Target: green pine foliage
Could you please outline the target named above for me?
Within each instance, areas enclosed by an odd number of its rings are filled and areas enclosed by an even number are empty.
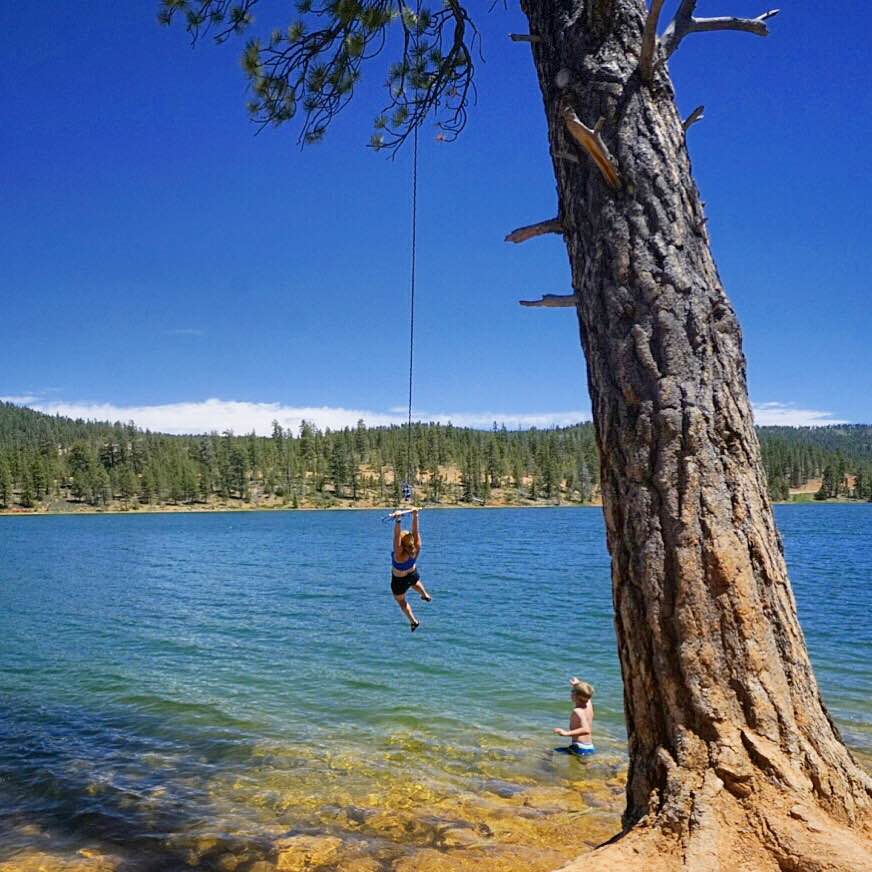
[[[440,140],[454,139],[465,125],[468,107],[474,98],[473,82],[477,32],[463,5],[455,1],[411,5],[401,0],[297,0],[290,22],[280,8],[264,11],[264,21],[256,21],[252,11],[258,0],[158,0],[158,22],[165,26],[177,21],[188,31],[194,43],[210,35],[219,44],[236,36],[249,35],[240,60],[249,88],[248,111],[256,124],[279,126],[298,119],[301,145],[322,141],[331,122],[349,103],[361,85],[364,67],[368,68],[373,81],[383,83],[382,109],[376,116],[370,145],[375,149],[396,149],[430,114],[436,117]],[[280,15],[269,26],[266,16]]]
[[[771,498],[776,499],[788,499],[790,488],[798,488],[810,481],[820,479],[821,485],[813,497],[818,500],[841,498],[872,501],[872,427],[865,425],[840,425],[823,427],[758,427]]]
[[[413,485],[416,502],[433,504],[540,503],[587,503],[598,496],[599,463],[593,428],[589,423],[563,428],[510,431],[497,425],[486,431],[432,423],[414,423],[409,460],[407,427],[367,428],[363,421],[339,431],[320,430],[308,421],[293,433],[275,423],[270,436],[238,436],[229,431],[198,436],[174,436],[140,430],[134,424],[90,422],[50,416],[6,403],[0,405],[0,508],[119,509],[166,505],[199,506],[254,504],[286,507],[398,503],[407,474]],[[872,501],[872,426],[842,426],[817,428],[760,428],[759,433],[772,499],[789,499],[791,489],[820,478],[817,499],[843,498]]]

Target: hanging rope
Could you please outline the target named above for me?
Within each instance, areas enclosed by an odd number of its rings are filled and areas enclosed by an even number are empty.
[[[407,436],[406,467],[406,476],[403,488],[403,496],[406,501],[410,501],[412,497],[412,413],[413,391],[414,349],[414,332],[416,277],[417,198],[418,150],[418,129],[416,125],[413,135],[412,188],[411,245],[410,302],[409,359]]]
[[[413,447],[412,426],[414,351],[415,295],[416,287],[417,195],[418,157],[419,131],[416,123],[413,133],[413,141],[411,215],[411,244],[409,356],[408,401],[406,464],[406,475],[402,490],[404,500],[408,502],[412,500],[412,451]],[[414,47],[417,51],[419,35],[420,0],[416,1],[415,26],[413,38]]]

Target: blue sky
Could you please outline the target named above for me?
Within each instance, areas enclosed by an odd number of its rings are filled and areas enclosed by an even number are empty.
[[[159,430],[266,429],[274,416],[291,426],[303,416],[334,427],[363,416],[372,424],[400,419],[405,401],[408,288],[409,153],[391,161],[365,148],[381,98],[382,68],[322,144],[300,151],[291,127],[255,134],[245,112],[245,83],[238,61],[242,42],[191,49],[183,28],[159,29],[152,0],[0,5],[0,45],[4,62],[0,180],[0,283],[5,301],[0,359],[0,395],[41,408],[91,417],[130,419]],[[742,322],[752,398],[761,423],[872,422],[869,280],[872,233],[868,148],[872,114],[865,4],[842,4],[837,15],[821,15],[819,4],[797,1],[772,21],[768,39],[737,33],[691,34],[671,62],[682,111],[706,104],[705,120],[689,131],[689,144],[720,272]],[[479,101],[465,133],[455,145],[437,143],[432,128],[422,134],[415,413],[473,424],[566,423],[588,415],[589,403],[575,317],[571,312],[521,309],[516,300],[569,289],[565,252],[559,239],[543,238],[515,247],[502,242],[506,231],[554,215],[555,199],[541,104],[528,49],[505,38],[524,26],[512,0],[508,12],[477,0],[485,61],[478,68]],[[758,15],[764,6],[742,0],[700,0],[698,15]],[[268,31],[291,5],[262,0],[255,30]]]

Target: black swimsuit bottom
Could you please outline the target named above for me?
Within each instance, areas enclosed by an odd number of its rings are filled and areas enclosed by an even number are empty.
[[[414,570],[407,575],[402,577],[398,577],[392,574],[391,577],[391,590],[395,596],[400,596],[405,595],[408,590],[421,579],[417,570]]]

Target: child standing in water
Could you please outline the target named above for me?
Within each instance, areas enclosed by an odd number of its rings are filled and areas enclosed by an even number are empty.
[[[574,707],[570,716],[569,729],[555,728],[554,732],[559,735],[572,738],[572,742],[565,750],[569,753],[579,756],[588,756],[594,753],[595,749],[592,740],[592,727],[594,716],[594,709],[591,701],[595,689],[587,683],[573,676],[570,680],[572,701]]]

